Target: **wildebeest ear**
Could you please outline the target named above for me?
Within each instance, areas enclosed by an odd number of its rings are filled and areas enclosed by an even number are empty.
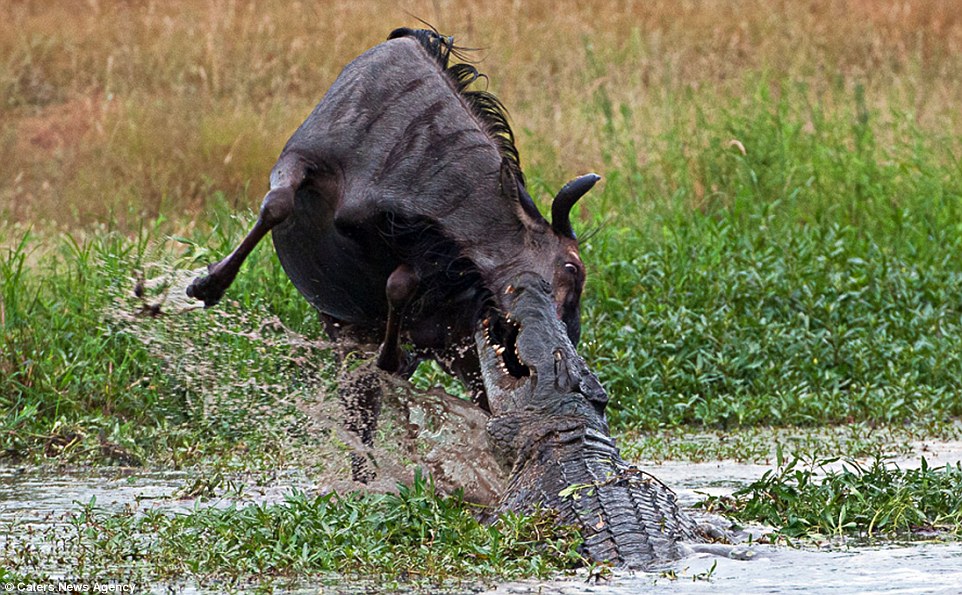
[[[547,223],[547,221],[539,211],[532,198],[518,177],[515,173],[513,168],[507,160],[502,160],[500,172],[500,183],[502,195],[510,200],[519,202],[524,212],[530,217],[536,221]]]

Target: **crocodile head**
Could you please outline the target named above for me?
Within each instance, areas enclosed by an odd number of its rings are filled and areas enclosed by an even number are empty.
[[[534,274],[515,277],[500,300],[502,310],[492,310],[474,334],[492,415],[486,423],[486,434],[496,459],[508,473],[508,482],[495,511],[556,510],[559,522],[578,527],[583,537],[582,552],[588,559],[645,569],[684,554],[679,542],[696,540],[695,523],[678,505],[673,492],[648,474],[624,461],[609,433],[605,413],[608,398],[599,381],[575,351],[555,310],[549,285]]]
[[[475,336],[483,379],[488,396],[492,418],[488,429],[496,450],[504,453],[506,465],[511,465],[524,441],[575,426],[608,436],[608,425],[605,413],[608,397],[599,381],[575,350],[566,332],[564,324],[558,319],[549,284],[537,275],[526,273],[514,278],[505,290],[500,311],[492,311],[481,322]]]

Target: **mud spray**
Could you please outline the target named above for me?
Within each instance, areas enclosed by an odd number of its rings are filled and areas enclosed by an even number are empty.
[[[461,488],[467,501],[483,504],[492,503],[500,492],[506,475],[489,451],[485,429],[488,416],[470,401],[452,396],[439,387],[423,390],[375,368],[375,345],[343,347],[321,339],[311,339],[289,329],[263,306],[241,308],[229,301],[207,310],[184,294],[186,285],[204,270],[186,271],[163,265],[151,265],[152,278],[131,281],[132,293],[117,298],[107,317],[146,346],[150,354],[161,362],[165,384],[183,396],[183,407],[193,424],[238,436],[272,436],[291,447],[282,459],[308,472],[319,490],[393,492],[399,482],[410,484],[418,467],[434,478],[437,487],[446,494]],[[370,445],[365,445],[356,431],[363,423],[372,393],[380,397],[378,422]],[[374,475],[365,484],[352,480],[351,457],[364,459]]]

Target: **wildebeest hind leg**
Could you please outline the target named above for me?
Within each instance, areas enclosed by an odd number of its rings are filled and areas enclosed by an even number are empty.
[[[203,301],[206,307],[210,307],[219,302],[226,290],[236,277],[242,264],[260,241],[270,230],[288,218],[293,213],[294,195],[296,190],[304,180],[306,167],[303,162],[295,158],[282,158],[274,168],[271,178],[271,188],[263,200],[258,218],[251,230],[234,251],[221,261],[208,266],[208,274],[193,280],[186,290],[187,295]]]

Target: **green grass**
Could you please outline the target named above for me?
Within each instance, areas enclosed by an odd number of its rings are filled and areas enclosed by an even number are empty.
[[[48,548],[37,548],[36,543],[12,546],[0,558],[0,564],[14,572],[34,572],[47,564],[71,567],[77,576],[144,585],[193,579],[203,585],[229,588],[255,581],[264,589],[275,583],[331,578],[333,572],[383,584],[436,585],[474,581],[484,578],[542,577],[582,565],[577,531],[557,525],[548,513],[530,516],[506,515],[488,525],[478,521],[458,494],[447,498],[435,492],[433,483],[417,475],[411,486],[398,485],[398,494],[289,494],[283,503],[221,507],[198,504],[188,512],[175,514],[150,508],[111,513],[90,502],[66,519],[67,531],[61,525],[43,536]]]
[[[724,219],[695,216],[666,229],[660,241],[641,238],[625,229],[594,241],[590,253],[595,274],[585,308],[585,357],[596,366],[611,394],[618,421],[627,426],[651,429],[682,424],[734,427],[759,424],[815,424],[863,421],[891,423],[924,422],[962,414],[959,386],[962,356],[956,347],[962,337],[958,255],[962,234],[952,231],[919,243],[879,244],[887,238],[866,236],[853,226],[787,227],[764,216],[743,227]]]
[[[845,459],[840,469],[825,469],[840,458],[802,460],[794,457],[787,461],[780,458],[776,469],[766,472],[760,479],[737,491],[730,497],[710,497],[701,505],[711,510],[743,521],[764,523],[775,528],[778,534],[788,537],[850,536],[864,538],[893,538],[930,537],[935,532],[958,535],[962,532],[962,463],[931,468],[923,457],[919,468],[903,470],[878,456],[867,464]]]
[[[42,246],[37,236],[28,231],[5,229],[4,245],[13,246],[4,250],[0,262],[3,302],[0,404],[3,450],[11,455],[42,444],[50,451],[72,444],[79,431],[102,432],[106,439],[122,440],[131,430],[130,425],[159,421],[158,415],[170,395],[150,381],[158,367],[132,340],[104,318],[104,309],[131,273],[129,265],[136,251],[144,248],[145,236],[132,241],[102,230],[85,240],[65,234]]]
[[[646,166],[610,171],[599,209],[609,222],[590,238],[583,252],[590,267],[584,314],[584,356],[595,365],[612,395],[616,420],[626,426],[650,429],[681,424],[733,427],[758,424],[817,424],[859,421],[894,423],[940,419],[962,413],[960,339],[962,226],[958,215],[962,202],[962,179],[957,142],[924,134],[900,113],[878,114],[866,112],[861,90],[851,98],[851,106],[830,110],[808,103],[804,92],[783,88],[777,99],[767,92],[773,81],[763,80],[751,96],[699,112],[695,137],[686,137],[681,123],[676,134],[653,144],[660,157]],[[599,99],[617,149],[628,151],[634,147],[617,147],[619,113]],[[745,151],[728,144],[725,139],[738,139]]]
[[[168,238],[163,221],[133,236],[102,228],[76,235],[6,227],[0,233],[0,285],[3,294],[0,366],[0,454],[14,458],[55,458],[63,462],[93,462],[189,464],[209,453],[220,459],[239,449],[272,456],[298,432],[293,402],[320,392],[331,373],[322,373],[330,359],[324,346],[311,342],[320,330],[316,318],[286,279],[268,249],[259,250],[228,301],[215,312],[167,312],[178,303],[170,299],[170,283],[190,278],[189,270],[210,259],[209,247],[222,250],[240,234],[248,219],[231,215],[224,206],[206,231],[194,231],[192,238]],[[135,285],[148,279],[145,297],[134,296]],[[147,305],[160,304],[160,317],[149,316]]]

